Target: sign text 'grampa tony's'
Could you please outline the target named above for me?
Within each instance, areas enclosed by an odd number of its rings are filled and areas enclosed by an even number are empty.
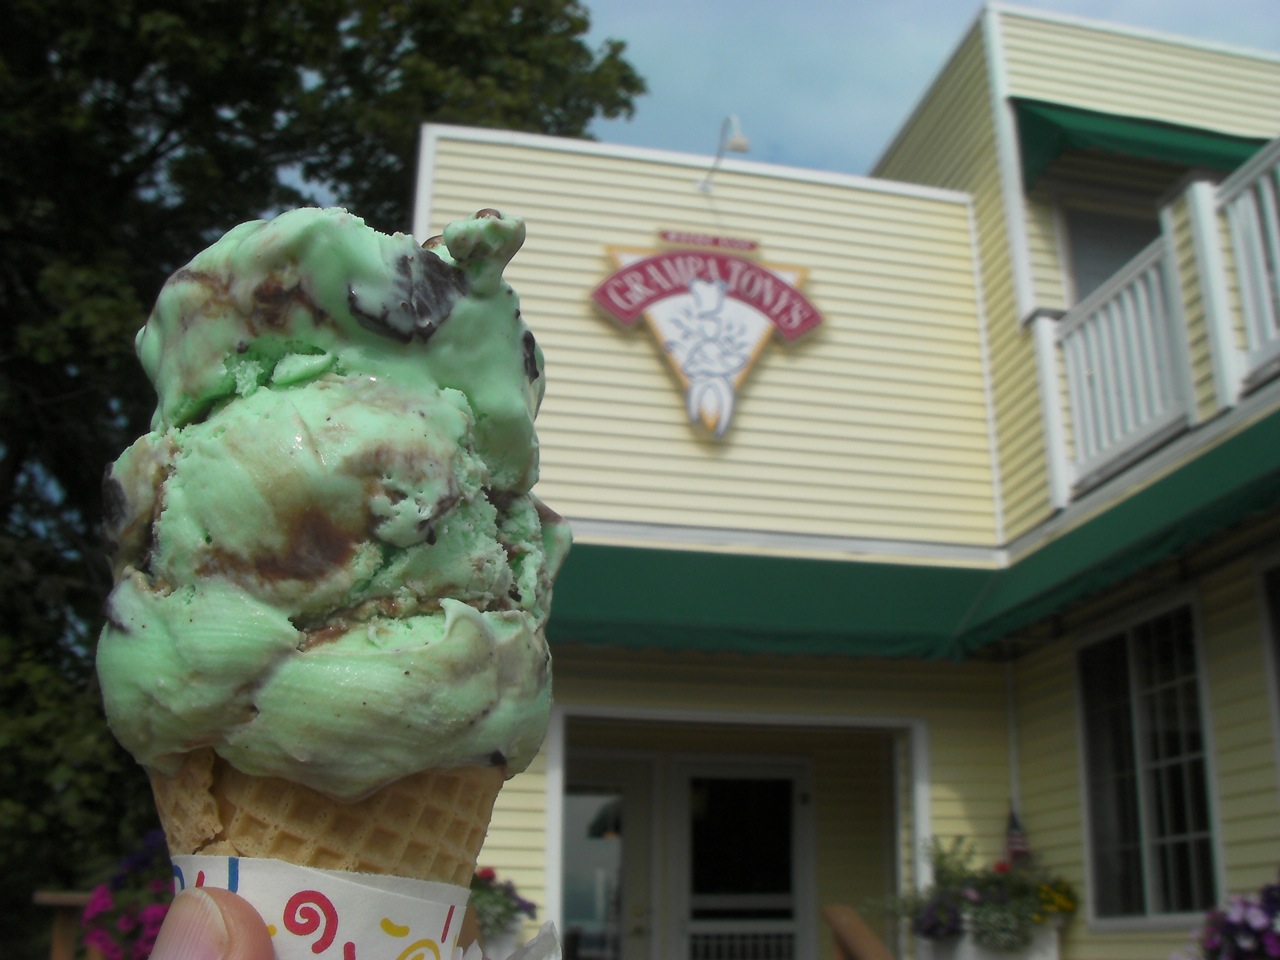
[[[628,327],[644,316],[685,389],[689,421],[702,424],[716,437],[724,436],[732,419],[737,390],[775,330],[789,342],[822,322],[820,313],[797,287],[807,272],[801,268],[764,265],[737,254],[756,249],[752,240],[663,232],[664,241],[699,245],[660,252],[609,250],[617,268],[596,287],[591,297],[605,311]]]
[[[818,324],[822,317],[809,301],[793,286],[764,267],[738,256],[708,251],[677,250],[652,255],[614,272],[596,288],[592,296],[600,306],[626,324],[631,324],[656,302],[687,291],[695,280],[724,285],[724,296],[743,302],[766,315],[774,327],[787,339],[793,339]]]

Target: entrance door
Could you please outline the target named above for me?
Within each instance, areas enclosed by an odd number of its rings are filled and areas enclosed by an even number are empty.
[[[652,801],[652,764],[642,759],[571,759],[567,769],[564,824],[563,927],[564,960],[651,960],[651,854],[653,830]]]
[[[676,960],[788,960],[812,954],[808,924],[801,919],[801,905],[812,903],[809,792],[807,767],[795,764],[734,764],[692,760],[673,762],[671,784],[671,902],[674,915],[667,955]]]

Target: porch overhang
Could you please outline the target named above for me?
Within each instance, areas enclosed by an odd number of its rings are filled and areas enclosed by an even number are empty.
[[[549,634],[552,642],[667,650],[889,658],[962,658],[1254,517],[1280,509],[1280,412],[1274,412],[1001,569],[825,560],[582,544],[574,547],[557,584]]]
[[[1095,149],[1123,155],[1193,167],[1232,171],[1265,145],[1266,139],[1241,136],[1143,118],[1101,112],[1031,99],[1012,98],[1016,116],[1024,187],[1031,187],[1054,160],[1068,149]]]

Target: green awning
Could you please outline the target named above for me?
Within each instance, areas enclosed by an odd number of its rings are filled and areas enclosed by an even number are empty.
[[[1239,136],[1149,119],[1105,113],[1029,99],[1013,98],[1016,115],[1024,185],[1029,188],[1056,158],[1068,149],[1095,149],[1123,155],[1193,167],[1203,167],[1224,171],[1234,170],[1266,143],[1265,139]]]
[[[550,633],[551,642],[680,650],[902,658],[962,658],[1254,517],[1280,509],[1280,414],[1274,412],[1130,497],[1003,569],[786,558],[581,544],[574,547],[557,584]]]
[[[939,644],[966,614],[990,576],[991,570],[813,560],[575,544],[556,584],[549,632],[550,640],[659,649],[897,657],[935,657],[945,654]]]

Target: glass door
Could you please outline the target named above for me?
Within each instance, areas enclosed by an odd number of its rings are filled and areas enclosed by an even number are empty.
[[[808,770],[800,765],[741,764],[690,761],[673,764],[671,854],[673,870],[671,894],[674,917],[669,956],[683,960],[792,960],[810,953],[808,924],[801,922],[813,900],[802,879],[810,876]]]
[[[651,764],[642,760],[574,759],[568,765],[565,800],[563,901],[564,921],[564,960],[651,960],[650,858],[652,842]]]

